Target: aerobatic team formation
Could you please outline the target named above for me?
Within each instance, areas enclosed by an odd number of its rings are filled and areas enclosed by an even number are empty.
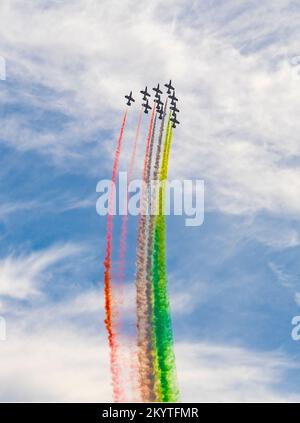
[[[177,119],[177,114],[180,110],[176,107],[178,99],[175,95],[175,91],[170,79],[169,83],[165,84],[165,87],[167,87],[167,94],[171,101],[170,109],[172,113],[170,120],[172,123],[172,127],[176,129],[176,125],[180,123]],[[153,87],[153,91],[155,91],[154,102],[156,105],[155,109],[158,114],[158,118],[162,121],[164,114],[164,104],[160,96],[164,93],[160,90],[160,86],[158,83],[157,87]],[[140,91],[141,94],[143,94],[143,101],[146,102],[141,105],[144,109],[144,113],[148,114],[148,111],[153,108],[149,105],[149,99],[147,98],[152,96],[147,90],[147,85],[145,89]],[[132,90],[130,94],[125,96],[127,100],[127,105],[130,106],[132,102],[135,102],[135,100],[132,96]]]
[[[136,342],[129,356],[129,362],[125,360],[122,351],[122,337],[120,320],[122,312],[120,305],[123,301],[126,290],[130,285],[125,283],[128,213],[122,216],[121,228],[117,252],[118,262],[112,261],[113,245],[113,224],[115,200],[112,188],[109,192],[105,259],[104,269],[105,323],[108,336],[114,402],[128,402],[128,387],[131,386],[133,401],[152,402],[175,402],[179,400],[179,391],[177,379],[172,326],[169,298],[166,259],[166,225],[164,208],[165,198],[165,184],[168,174],[168,166],[174,128],[179,124],[176,116],[179,112],[175,90],[171,82],[165,84],[166,90],[165,99],[159,85],[153,88],[154,93],[153,104],[149,104],[151,96],[146,87],[141,92],[143,101],[138,118],[135,136],[133,140],[130,160],[128,168],[128,186],[131,182],[135,166],[136,153],[141,131],[143,113],[147,114],[152,110],[148,124],[144,155],[142,177],[142,188],[140,194],[140,208],[137,227],[135,283],[136,310],[135,335]],[[113,164],[111,187],[115,185],[117,181],[123,137],[126,130],[126,120],[129,109],[126,109],[123,116]],[[135,101],[131,93],[125,96],[127,106],[131,106]],[[156,189],[148,189],[150,181],[156,181]],[[124,377],[124,371],[131,376]],[[157,129],[159,119],[160,123]]]

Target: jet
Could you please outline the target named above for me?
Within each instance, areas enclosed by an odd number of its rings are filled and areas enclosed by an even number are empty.
[[[154,102],[157,103],[157,107],[159,107],[163,105],[164,104],[161,100],[161,99],[160,95],[159,98],[154,99]]]
[[[150,97],[150,93],[148,93],[147,88],[147,86],[146,86],[144,91],[142,90],[139,92],[143,94],[143,100],[146,100],[148,96],[149,97]]]
[[[175,91],[174,90],[174,88],[171,84],[171,79],[169,83],[170,84],[166,84],[164,85],[167,89],[167,94],[171,94],[171,90]]]
[[[134,98],[132,96],[132,90],[129,95],[125,95],[125,98],[128,100],[126,104],[129,106],[131,106],[131,102],[135,102]]]
[[[158,105],[156,106],[156,110],[158,113],[162,113],[163,109],[162,105]]]
[[[176,103],[175,102],[171,105],[170,110],[172,110],[173,114],[180,112],[178,111],[180,110],[176,107]]]
[[[162,91],[160,90],[159,83],[156,88],[154,86],[153,91],[155,91],[156,94],[155,95],[156,99],[161,93],[162,95]]]
[[[178,125],[180,123],[176,118],[176,116],[173,116],[170,120],[172,123],[172,127],[175,128],[176,128],[176,123]]]
[[[171,99],[171,103],[173,106],[175,102],[178,101],[178,97],[177,99],[175,95],[175,89],[172,94],[172,95],[167,96]]]
[[[150,110],[153,108],[150,106],[149,105],[148,98],[145,103],[141,105],[145,108],[144,113],[148,114],[148,110]]]

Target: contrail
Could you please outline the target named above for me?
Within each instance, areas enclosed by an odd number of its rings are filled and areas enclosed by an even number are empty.
[[[150,304],[152,301],[152,282],[148,283],[147,276],[147,260],[148,248],[147,239],[149,235],[148,228],[149,230],[149,218],[148,214],[151,204],[148,203],[149,199],[149,186],[151,171],[152,160],[155,137],[155,133],[157,116],[155,113],[155,118],[153,126],[148,159],[147,163],[146,180],[145,178],[146,193],[144,200],[143,209],[147,211],[147,215],[143,217],[143,222],[141,226],[141,231],[143,232],[144,244],[144,255],[143,259],[145,292],[147,308],[146,312],[145,333],[145,338],[143,344],[145,346],[148,359],[148,381],[148,392],[149,394],[148,401],[152,402],[156,400],[155,389],[155,364],[153,351],[154,347],[153,339],[152,316],[152,308]]]
[[[151,383],[152,393],[151,401],[159,401],[159,380],[157,377],[158,372],[157,367],[155,343],[153,325],[153,300],[152,277],[152,266],[153,244],[153,240],[155,220],[155,208],[157,201],[157,187],[155,185],[159,178],[159,171],[161,154],[161,150],[164,128],[167,105],[167,99],[164,106],[164,112],[159,133],[153,172],[153,178],[154,186],[152,186],[151,196],[149,205],[150,213],[148,220],[147,258],[146,265],[146,285],[147,289],[146,293],[147,297],[148,307],[147,317],[148,321],[147,325],[148,331],[148,352],[152,365],[152,377],[150,383]],[[150,180],[150,173],[151,163],[148,163],[148,180]]]
[[[155,338],[158,369],[158,374],[160,381],[160,400],[164,402],[176,402],[179,398],[179,390],[177,384],[177,379],[175,357],[173,346],[173,335],[168,292],[166,262],[166,229],[164,209],[165,199],[165,183],[168,171],[168,162],[172,139],[172,127],[170,124],[170,114],[169,116],[164,147],[164,152],[160,172],[159,203],[159,208],[155,223],[154,236],[153,263],[153,290],[154,304],[153,311]]]
[[[114,318],[113,301],[111,277],[111,264],[112,244],[113,222],[114,200],[115,202],[113,185],[114,186],[116,182],[123,136],[127,115],[127,111],[125,111],[115,154],[112,173],[111,184],[109,195],[108,204],[109,211],[107,219],[106,250],[104,265],[104,285],[105,307],[105,323],[108,335],[108,339],[110,350],[110,365],[112,377],[113,395],[115,402],[121,402],[124,398],[124,393],[121,388],[120,380],[119,350],[119,346],[116,337],[116,330]]]
[[[138,356],[139,366],[140,388],[142,400],[144,402],[149,402],[151,399],[151,388],[150,383],[152,375],[151,367],[152,365],[148,352],[147,325],[147,307],[148,309],[147,298],[146,283],[145,279],[146,275],[146,235],[147,211],[147,201],[148,195],[146,183],[147,175],[147,169],[151,143],[153,128],[153,124],[155,113],[155,108],[153,105],[153,109],[148,132],[143,171],[143,177],[140,201],[140,213],[138,226],[137,245],[136,281],[136,302],[137,324],[137,336]]]
[[[122,216],[120,243],[118,265],[118,285],[119,295],[121,306],[124,302],[125,278],[126,254],[127,244],[126,240],[127,236],[128,216],[128,187],[132,180],[135,165],[136,153],[138,143],[140,136],[141,122],[142,120],[143,110],[142,108],[139,115],[138,122],[135,137],[132,148],[130,162],[128,171],[126,209],[126,214]],[[136,363],[137,353],[133,345],[130,345],[130,356],[129,360],[130,372],[131,388],[134,399],[134,401],[138,401],[138,391],[137,387],[138,383],[136,382],[137,376],[137,368]]]
[[[120,245],[118,265],[119,269],[118,268],[118,272],[120,283],[120,287],[122,291],[124,287],[125,275],[126,250],[126,238],[127,234],[128,214],[128,192],[127,190],[126,210],[126,214],[122,218],[121,234],[120,241]],[[139,115],[138,123],[136,131],[135,138],[132,149],[130,162],[129,166],[127,182],[129,187],[132,180],[133,173],[135,164],[136,152],[140,134],[141,123],[143,111],[142,112],[142,108]]]
[[[135,287],[136,291],[136,345],[132,346],[132,337],[121,336],[125,317],[123,306],[125,297],[127,233],[128,229],[128,186],[126,193],[126,212],[122,217],[116,274],[112,272],[113,220],[116,205],[115,188],[119,166],[122,142],[128,112],[124,113],[114,158],[108,202],[109,213],[107,219],[106,247],[104,268],[105,325],[108,335],[112,379],[113,397],[115,402],[125,402],[125,394],[130,390],[135,401],[140,400],[144,402],[175,402],[179,400],[179,391],[177,381],[172,325],[169,300],[166,261],[166,231],[165,208],[166,186],[169,159],[172,140],[172,128],[179,124],[176,118],[176,103],[175,90],[170,81],[166,86],[173,105],[169,114],[166,132],[165,128],[168,97],[163,105],[160,94],[163,94],[158,85],[152,89],[156,92],[151,115],[148,129],[143,167],[137,235]],[[127,178],[128,185],[132,182],[136,158],[137,145],[140,137],[143,109],[147,113],[150,108],[147,97],[151,96],[146,87],[142,92],[144,103],[139,114],[135,136],[133,142]],[[155,156],[154,152],[157,117],[157,110],[162,121],[160,125]],[[125,96],[128,106],[135,101],[131,93]],[[125,349],[126,341],[129,341],[129,349]]]
[[[169,116],[165,138],[163,146],[163,155],[161,151],[162,145],[163,127],[161,127],[160,139],[158,144],[156,161],[155,165],[153,178],[154,180],[153,207],[151,214],[151,233],[152,241],[151,250],[152,254],[151,261],[152,266],[151,271],[152,297],[152,316],[151,314],[153,333],[154,350],[155,374],[155,387],[156,401],[162,402],[161,387],[161,375],[158,357],[158,350],[156,344],[156,325],[155,312],[158,306],[155,300],[158,294],[157,292],[158,288],[155,279],[156,254],[161,254],[155,242],[155,236],[157,224],[157,214],[161,208],[158,199],[159,201],[160,185],[158,187],[156,183],[160,182],[162,171],[164,168],[170,125],[170,116]],[[163,122],[165,121],[166,111],[166,103],[165,105]]]

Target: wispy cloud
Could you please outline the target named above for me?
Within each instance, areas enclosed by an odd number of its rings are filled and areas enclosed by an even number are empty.
[[[95,321],[90,313],[91,297],[94,305],[99,296],[96,292],[79,296],[73,303],[69,301],[64,305],[64,301],[36,313],[28,310],[24,314],[8,320],[8,340],[1,344],[0,355],[1,361],[6,363],[0,369],[0,396],[2,401],[100,401],[109,402],[111,398],[108,352],[104,330],[94,326]],[[176,346],[177,366],[183,401],[194,402],[274,402],[299,401],[299,396],[281,391],[280,385],[286,374],[292,367],[287,357],[279,353],[258,353],[241,348],[207,343],[177,342]],[[82,313],[89,317],[86,321]],[[80,303],[80,307],[75,305]]]
[[[179,315],[183,315],[193,313],[198,306],[206,301],[208,296],[208,284],[204,282],[190,280],[188,283],[188,289],[184,280],[179,278],[175,278],[171,276],[169,281],[170,289],[170,297],[172,313],[175,316]]]
[[[282,353],[257,353],[242,348],[204,343],[177,343],[176,350],[178,365],[178,371],[183,393],[182,401],[206,402],[299,402],[299,395],[283,393],[280,388],[280,384],[285,372],[292,369],[290,362]]]
[[[34,201],[30,201],[32,202],[22,202],[6,203],[2,203],[0,206],[0,219],[2,220],[6,218],[12,214],[15,213],[22,211],[26,211],[31,210],[37,207],[38,207],[38,203]]]
[[[8,340],[1,344],[0,359],[6,364],[0,368],[0,396],[2,401],[110,401],[111,395],[108,352],[105,331],[100,322],[103,318],[101,302],[98,290],[88,290],[74,297],[36,308],[29,308],[20,304],[17,311],[8,318]],[[201,402],[280,401],[299,401],[299,396],[279,391],[281,380],[292,367],[287,357],[280,353],[258,353],[241,348],[209,343],[189,342],[176,342],[177,366],[183,401]]]
[[[50,270],[53,265],[66,258],[79,253],[80,249],[77,245],[67,244],[66,245],[56,246],[43,251],[29,253],[29,255],[25,255],[17,256],[13,255],[3,258],[0,262],[0,282],[0,294],[2,298],[7,297],[11,299],[28,299],[42,293],[42,283],[47,279],[47,270]]]
[[[72,123],[63,125],[63,130],[49,130],[41,134],[21,116],[5,118],[1,126],[5,129],[3,139],[18,147],[45,150],[61,165],[63,157],[70,157],[69,163],[89,162],[94,155],[107,150],[94,142],[89,148],[85,142],[97,133],[106,147],[116,129],[115,120],[119,112],[120,101],[127,86],[137,91],[147,82],[151,84],[156,79],[163,81],[171,76],[176,82],[181,103],[183,125],[176,130],[177,140],[184,140],[184,145],[175,141],[172,168],[184,176],[192,173],[205,178],[211,191],[208,206],[230,213],[249,213],[262,209],[283,214],[299,215],[300,204],[297,192],[298,168],[287,164],[299,157],[299,122],[294,112],[300,105],[298,90],[300,81],[292,77],[293,70],[289,60],[295,46],[292,33],[298,33],[292,8],[286,0],[274,6],[273,2],[254,2],[244,7],[231,1],[217,7],[200,1],[188,7],[180,2],[165,3],[155,2],[142,6],[134,0],[125,1],[114,8],[112,1],[86,2],[79,0],[44,8],[35,2],[26,2],[26,10],[18,0],[1,5],[3,53],[11,64],[11,76],[30,92],[37,84],[42,87],[38,96],[29,95],[25,102],[34,108],[46,102],[48,111],[59,110],[72,119]],[[23,30],[28,24],[34,29],[24,39]],[[282,32],[282,22],[289,22],[289,33]],[[21,93],[17,89],[15,98],[23,102]],[[110,136],[101,135],[105,129],[111,132]],[[17,133],[22,134],[22,140],[14,138]]]
[[[300,106],[299,90],[300,78],[291,58],[298,54],[299,24],[295,3],[287,0],[239,2],[232,0],[224,2],[155,0],[142,5],[138,0],[79,0],[59,2],[11,0],[0,4],[1,55],[7,60],[7,80],[0,85],[0,101],[4,111],[1,117],[0,142],[4,150],[13,151],[11,160],[2,166],[3,182],[18,172],[18,164],[22,162],[22,175],[30,172],[33,161],[43,154],[41,162],[50,165],[43,173],[46,181],[39,190],[35,189],[41,169],[30,179],[25,201],[15,193],[17,178],[13,177],[1,200],[0,219],[4,220],[21,211],[36,217],[33,211],[39,210],[47,227],[50,209],[60,213],[93,207],[93,197],[81,195],[78,183],[73,181],[66,188],[52,178],[71,170],[83,176],[110,173],[110,156],[115,145],[124,94],[131,88],[136,96],[142,86],[173,79],[180,99],[181,124],[176,130],[170,166],[171,176],[204,178],[206,190],[206,211],[223,215],[225,224],[216,227],[216,220],[197,231],[198,240],[190,236],[182,240],[176,231],[177,242],[169,246],[175,255],[184,250],[190,253],[187,260],[178,259],[179,266],[170,279],[173,312],[183,319],[193,312],[194,326],[198,325],[196,311],[203,302],[216,301],[222,306],[225,295],[228,303],[223,311],[225,319],[230,313],[230,300],[237,299],[237,311],[244,316],[254,306],[263,308],[272,295],[260,296],[261,288],[273,288],[264,282],[264,256],[257,264],[257,252],[250,248],[241,253],[241,244],[253,241],[266,249],[287,254],[299,245],[298,221],[300,208],[299,183],[300,153],[299,144],[300,122],[295,112]],[[107,401],[111,400],[106,337],[104,333],[102,295],[96,282],[101,272],[97,262],[97,276],[89,282],[86,262],[78,260],[82,245],[58,243],[67,234],[56,225],[49,236],[57,239],[58,245],[40,250],[22,252],[23,233],[18,233],[17,245],[7,245],[7,250],[14,252],[0,259],[0,312],[7,315],[8,341],[1,344],[0,395],[2,400],[24,400]],[[258,353],[252,350],[211,343],[181,343],[177,344],[178,370],[184,401],[299,400],[298,396],[280,392],[277,388],[290,368],[288,357],[278,353]],[[272,257],[269,268],[280,284],[294,291],[296,280],[292,270]],[[124,167],[131,146],[138,110],[133,107],[129,113],[124,143]],[[134,287],[127,290],[123,310],[128,317],[134,315]],[[72,240],[74,225],[86,229],[86,222],[70,222],[69,215],[59,222],[63,228],[68,221]],[[39,245],[47,244],[40,226],[36,230]],[[77,265],[82,269],[79,278],[67,273]],[[223,321],[225,332],[232,336],[231,323]],[[249,263],[250,255],[258,268],[255,276]],[[58,268],[63,267],[63,286]],[[50,295],[50,286],[55,285],[55,295]],[[23,163],[27,153],[35,156]],[[227,218],[238,223],[227,226]],[[205,243],[198,244],[200,237],[205,237]],[[300,304],[297,292],[294,299]],[[139,154],[143,154],[143,142]]]

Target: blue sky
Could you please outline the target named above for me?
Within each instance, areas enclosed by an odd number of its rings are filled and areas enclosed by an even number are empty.
[[[168,217],[168,267],[179,380],[183,401],[300,401],[299,367],[300,343],[291,340],[291,318],[300,313],[299,276],[300,229],[299,162],[299,91],[300,77],[292,59],[300,53],[297,49],[299,5],[285,0],[271,1],[164,1],[142,2],[127,0],[123,2],[84,0],[55,2],[10,0],[0,5],[0,55],[6,59],[7,79],[0,82],[0,152],[1,156],[0,255],[0,313],[7,321],[7,340],[0,343],[0,400],[5,401],[111,401],[108,351],[104,327],[102,282],[104,250],[105,220],[96,214],[96,182],[111,175],[112,159],[124,106],[122,98],[126,92],[172,79],[176,85],[181,107],[180,125],[175,131],[169,174],[173,178],[196,178],[205,180],[205,221],[201,227],[186,227],[182,217]],[[130,219],[127,274],[129,299],[124,311],[132,314],[135,241],[135,219]],[[121,164],[126,169],[139,109],[131,108],[125,135]],[[142,142],[138,151],[139,160],[143,154]]]

